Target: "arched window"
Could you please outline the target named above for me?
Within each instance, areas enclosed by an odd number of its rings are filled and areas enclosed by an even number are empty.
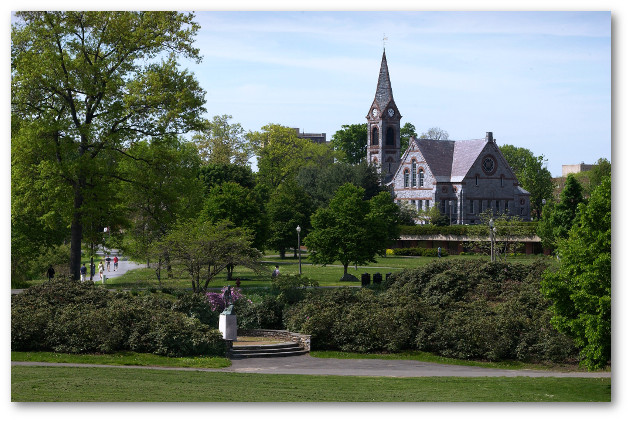
[[[404,171],[404,187],[407,188],[409,187],[409,171],[410,170],[406,169]]]
[[[395,144],[395,132],[393,128],[392,127],[388,127],[386,133],[386,145],[389,145],[394,146]]]
[[[391,173],[392,171],[392,166],[393,160],[390,156],[386,161],[388,165],[388,173]]]
[[[420,168],[418,172],[418,185],[419,187],[423,187],[424,185],[424,172],[422,168]]]
[[[373,127],[372,132],[372,145],[377,145],[379,144],[378,135],[378,129],[377,127]]]
[[[412,160],[411,173],[413,175],[417,174],[416,173],[416,161],[414,160]],[[412,187],[416,187],[417,184],[415,176],[412,176]]]

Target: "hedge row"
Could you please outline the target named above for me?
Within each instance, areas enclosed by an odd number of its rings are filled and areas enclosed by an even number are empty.
[[[434,248],[410,247],[412,248],[399,248],[393,249],[393,254],[399,256],[417,256],[434,257],[438,257],[438,249]],[[441,249],[441,256],[444,257],[448,256],[448,251],[445,249]]]
[[[418,269],[407,270],[394,275],[383,285],[387,289],[383,292],[366,289],[357,290],[349,288],[313,291],[308,297],[285,312],[286,327],[290,330],[312,335],[312,349],[339,350],[349,352],[392,352],[413,349],[455,358],[497,361],[506,359],[533,362],[548,361],[561,362],[577,358],[577,351],[571,340],[551,327],[549,303],[539,292],[540,273],[548,266],[542,261],[530,265],[507,263],[490,263],[483,260],[458,260],[442,259]]]
[[[204,296],[187,296],[174,302],[149,296],[136,297],[124,292],[112,292],[89,283],[57,280],[27,289],[23,293],[11,296],[11,349],[15,351],[46,351],[76,353],[110,353],[120,351],[134,351],[168,356],[225,355],[225,344],[219,331],[201,322],[215,323],[215,316],[209,315],[203,304]]]
[[[403,226],[399,226],[400,235],[468,235],[470,230],[474,230],[479,227],[466,225],[459,225],[439,226],[431,224],[417,224],[419,225]],[[537,221],[529,222],[522,221],[524,222],[518,222],[518,225],[524,228],[527,235],[536,235]]]

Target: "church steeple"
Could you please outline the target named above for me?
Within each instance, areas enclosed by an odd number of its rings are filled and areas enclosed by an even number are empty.
[[[383,50],[382,59],[375,96],[367,116],[368,139],[367,162],[381,168],[386,182],[392,177],[400,162],[400,125],[401,115],[394,101],[385,50]]]
[[[387,106],[390,101],[393,101],[393,94],[389,74],[386,55],[384,49],[383,51],[382,60],[379,75],[375,96],[375,100],[379,108],[379,111],[383,112],[384,108]]]

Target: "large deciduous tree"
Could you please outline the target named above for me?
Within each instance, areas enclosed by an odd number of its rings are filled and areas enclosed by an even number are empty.
[[[150,245],[163,237],[179,218],[187,219],[197,215],[201,207],[203,191],[203,182],[197,177],[200,163],[196,148],[191,144],[176,138],[166,138],[152,143],[145,141],[137,142],[128,149],[129,156],[121,160],[119,167],[119,175],[128,181],[120,182],[118,192],[115,196],[129,219],[125,231],[124,251],[127,255],[140,259],[149,259]]]
[[[342,161],[352,164],[357,164],[366,159],[367,151],[367,128],[366,124],[353,124],[349,125],[342,125],[342,128],[333,135],[330,142],[334,150],[340,152]]]
[[[253,234],[253,246],[263,249],[267,233],[267,220],[264,207],[264,202],[258,193],[256,189],[249,189],[234,182],[229,181],[211,188],[204,201],[203,208],[200,213],[200,218],[215,223],[225,220],[230,221],[234,226],[248,229]]]
[[[551,323],[559,330],[571,336],[581,351],[582,362],[588,369],[597,369],[605,366],[611,357],[611,178],[604,177],[600,185],[593,192],[588,204],[580,204],[576,219],[568,234],[568,238],[559,242],[558,250],[560,258],[559,270],[545,274],[542,283],[542,293],[553,301],[554,316]]]
[[[423,132],[420,136],[421,139],[436,140],[449,140],[449,136],[448,132],[438,127],[431,127],[433,128],[429,128],[426,132]]]
[[[312,231],[305,239],[305,244],[311,253],[311,259],[316,263],[329,264],[340,260],[344,268],[344,277],[347,273],[348,267],[350,263],[361,264],[373,262],[375,254],[383,254],[391,242],[397,238],[398,209],[387,192],[382,192],[369,201],[363,200],[364,190],[350,183],[346,183],[337,190],[328,207],[318,209],[311,218]]]
[[[204,163],[234,164],[241,165],[247,165],[249,160],[253,155],[253,149],[251,144],[246,135],[245,131],[239,123],[230,124],[229,121],[233,117],[229,115],[223,115],[219,116],[214,116],[211,120],[205,121],[203,130],[193,136],[193,140],[197,146],[201,158]]]
[[[313,211],[313,207],[312,200],[306,192],[293,180],[287,180],[278,187],[270,196],[267,206],[267,212],[269,220],[269,233],[268,244],[275,250],[279,251],[281,258],[284,258],[287,249],[293,248],[297,250],[297,235],[296,230],[297,226],[301,227],[302,236],[306,236],[310,229],[310,217]]]
[[[191,45],[198,28],[192,14],[172,12],[73,12],[17,12],[11,35],[11,58],[12,118],[21,122],[12,129],[12,142],[30,145],[22,150],[26,156],[12,156],[12,165],[32,164],[35,153],[39,161],[33,182],[43,187],[34,195],[41,196],[56,193],[55,200],[69,211],[63,223],[70,225],[71,238],[70,270],[78,279],[87,200],[110,200],[94,193],[98,186],[117,175],[116,162],[131,144],[140,139],[182,133],[199,127],[199,114],[203,112],[204,92],[190,73],[178,69],[175,56],[200,61],[199,51]]]
[[[259,251],[251,246],[251,236],[247,230],[239,227],[234,227],[230,222],[222,222],[217,224],[207,221],[192,219],[185,222],[180,222],[165,236],[158,242],[152,245],[155,255],[169,256],[174,264],[182,266],[189,274],[193,291],[198,292],[205,291],[213,278],[229,266],[243,265],[260,271],[258,262],[261,256]]]
[[[271,124],[262,127],[261,131],[248,133],[248,137],[255,146],[258,160],[258,181],[272,190],[278,187],[283,181],[295,178],[300,168],[308,166],[322,166],[332,164],[335,155],[333,150],[327,145],[315,143],[308,139],[298,137],[297,130],[276,124]]]
[[[551,174],[545,166],[545,160],[544,156],[536,156],[528,149],[511,145],[504,145],[499,147],[503,155],[515,174],[521,186],[531,194],[530,199],[531,207],[537,219],[541,219],[543,206],[543,200],[550,201],[553,195],[553,186]]]
[[[338,188],[342,185],[349,182],[364,189],[364,200],[368,200],[385,190],[380,181],[380,177],[375,166],[370,165],[366,162],[362,162],[357,165],[353,165],[343,162],[337,162],[322,167],[314,166],[310,166],[300,169],[296,178],[298,184],[303,187],[307,194],[311,197],[316,208],[327,206]]]

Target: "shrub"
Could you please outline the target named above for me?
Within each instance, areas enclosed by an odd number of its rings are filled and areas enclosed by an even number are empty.
[[[112,292],[91,283],[55,280],[31,288],[11,297],[11,349],[15,351],[46,351],[80,353],[96,352],[103,353],[130,350],[172,356],[199,355],[224,355],[225,347],[221,334],[185,312],[204,318],[209,314],[200,311],[199,300],[194,298],[174,304],[170,301],[151,296],[138,297],[122,292]]]
[[[265,296],[261,302],[253,303],[250,301],[240,300],[235,305],[235,309],[237,316],[238,327],[244,329],[283,329],[283,311],[284,307],[282,303],[273,296]]]
[[[576,358],[577,352],[570,339],[551,328],[550,303],[540,295],[540,279],[548,264],[544,258],[530,265],[500,262],[490,263],[486,259],[464,260],[437,259],[426,266],[399,272],[383,284],[384,291],[343,288],[332,290],[315,290],[285,312],[285,322],[288,329],[311,335],[312,349],[325,349],[360,352],[393,352],[405,349],[416,349],[454,358],[491,360],[550,361],[560,362]]]
[[[210,305],[209,306],[207,295],[200,293],[189,293],[180,296],[172,305],[172,309],[176,311],[197,319],[204,324],[213,328],[217,328],[219,321],[219,311],[213,311]]]
[[[434,257],[438,257],[438,250],[435,248],[431,248],[413,247],[411,248],[401,248],[393,249],[394,255],[401,256],[415,256]],[[442,257],[445,257],[449,255],[448,250],[442,248],[441,253]]]

